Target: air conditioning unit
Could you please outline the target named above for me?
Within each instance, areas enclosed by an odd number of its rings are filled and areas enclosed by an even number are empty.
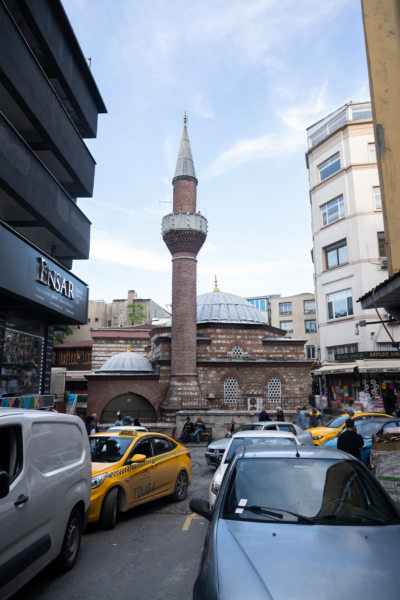
[[[380,261],[380,269],[386,270],[388,267],[388,263],[387,258],[381,258]]]
[[[250,397],[247,397],[247,406],[248,410],[260,411],[262,406],[263,406],[264,401],[263,397],[252,396],[248,396]]]

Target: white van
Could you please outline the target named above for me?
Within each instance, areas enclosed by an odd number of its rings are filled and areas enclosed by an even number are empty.
[[[91,462],[88,436],[82,420],[75,416],[53,412],[7,408],[0,409],[0,599],[8,598],[51,562],[60,572],[69,570],[75,563],[80,545],[81,535],[88,519],[91,485]]]

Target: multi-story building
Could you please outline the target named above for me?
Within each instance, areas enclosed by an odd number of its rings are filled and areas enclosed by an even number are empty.
[[[286,336],[295,339],[301,339],[305,340],[305,354],[307,359],[316,359],[318,341],[315,298],[314,293],[303,293],[285,297],[271,297],[271,325],[286,331]]]
[[[90,222],[78,206],[76,197],[90,197],[93,191],[95,163],[83,139],[96,137],[98,114],[107,112],[86,60],[80,48],[60,0],[43,0],[37,3],[26,0],[3,0],[0,4],[0,253],[0,400],[2,405],[10,404],[31,407],[52,405],[54,399],[50,393],[51,361],[54,326],[86,323],[88,287],[71,272],[72,260],[89,258]]]
[[[377,392],[377,373],[386,367],[384,361],[370,361],[371,357],[383,359],[391,341],[374,309],[363,310],[357,301],[364,292],[378,285],[387,275],[385,240],[376,154],[370,102],[346,104],[308,129],[308,150],[306,156],[309,173],[315,283],[321,366],[315,373],[321,376],[321,391],[330,400],[338,403],[360,401],[371,403],[374,398],[379,402],[386,395],[382,390],[391,389],[396,378],[395,373],[388,374]],[[396,330],[389,322],[388,327]]]

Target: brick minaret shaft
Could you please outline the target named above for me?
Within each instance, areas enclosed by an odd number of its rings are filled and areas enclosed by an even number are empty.
[[[172,256],[172,320],[171,343],[171,378],[167,397],[163,404],[163,409],[199,408],[208,406],[206,398],[202,398],[198,382],[197,371],[196,283],[197,255],[206,238],[207,232],[207,220],[196,211],[196,196],[197,182],[190,148],[185,115],[183,133],[173,182],[173,213],[164,217],[162,227],[163,238]]]

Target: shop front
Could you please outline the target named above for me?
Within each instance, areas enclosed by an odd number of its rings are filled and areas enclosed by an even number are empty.
[[[81,324],[86,323],[88,291],[86,284],[77,278],[60,264],[2,224],[0,224],[0,254],[2,258],[0,273],[0,406],[17,406],[27,408],[45,408],[53,406],[55,397],[50,394],[51,365],[53,336],[55,328],[73,324]]]

